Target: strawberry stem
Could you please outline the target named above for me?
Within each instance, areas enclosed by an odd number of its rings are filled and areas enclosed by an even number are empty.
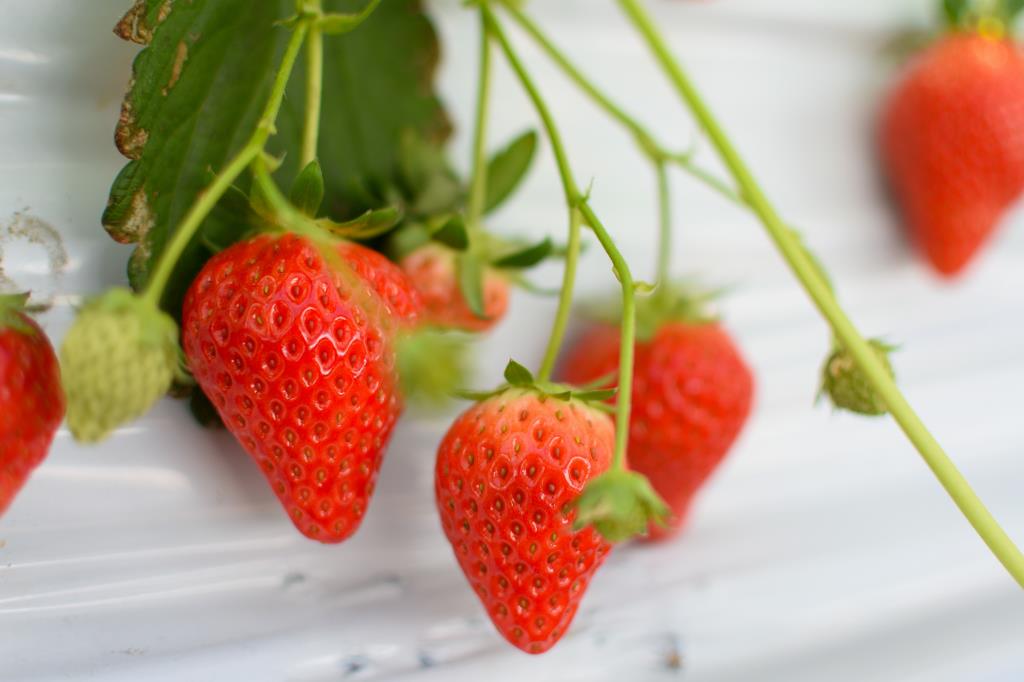
[[[595,235],[611,261],[617,278],[621,284],[623,302],[621,332],[621,343],[616,420],[615,447],[611,471],[625,471],[625,458],[630,422],[636,314],[634,281],[629,267],[610,235],[589,205],[588,200],[578,189],[558,127],[542,95],[509,41],[499,21],[486,0],[479,5],[489,31],[499,43],[506,58],[534,106],[548,135],[556,161],[572,223],[579,219],[572,215],[577,212]],[[573,282],[568,282],[569,286],[563,290],[559,306],[559,320],[571,305]],[[549,348],[560,348],[564,335],[564,326],[556,323]]]
[[[837,302],[829,286],[793,231],[784,224],[721,127],[673,55],[651,19],[638,0],[619,0],[619,4],[646,42],[684,102],[702,126],[741,190],[741,194],[759,218],[771,238],[821,313],[831,325],[836,336],[849,351],[874,388],[883,399],[893,417],[964,515],[994,554],[1019,584],[1024,588],[1024,556],[990,513],[906,400],[870,345],[858,331]]]
[[[577,269],[581,247],[581,233],[582,215],[576,207],[570,207],[570,215],[569,234],[561,289],[559,293],[559,304],[548,342],[538,374],[541,381],[547,381],[551,379],[558,356],[569,322],[574,294]]]
[[[657,263],[655,283],[657,287],[656,296],[665,296],[670,289],[668,285],[671,276],[672,244],[672,223],[670,187],[666,164],[663,160],[656,160],[655,167],[657,181],[659,228]]]
[[[489,112],[491,61],[491,37],[483,17],[481,17],[479,55],[479,68],[472,159],[472,174],[467,211],[467,227],[471,236],[479,232],[486,200],[487,184],[487,166],[486,151],[487,123]]]
[[[306,87],[305,124],[304,125],[300,168],[304,168],[317,157],[322,103],[323,73],[323,30],[317,22],[313,22],[309,29],[306,51],[307,76]],[[322,15],[322,0],[306,0],[306,8],[317,16]]]
[[[211,185],[199,195],[160,257],[142,296],[144,300],[158,308],[165,287],[182,253],[202,223],[224,194],[253,161],[262,154],[267,140],[275,131],[275,124],[284,96],[286,88],[304,40],[314,19],[307,19],[297,24],[287,46],[273,84],[268,102],[253,134],[245,145],[216,177]]]

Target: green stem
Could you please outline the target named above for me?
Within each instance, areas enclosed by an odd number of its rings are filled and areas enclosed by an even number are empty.
[[[574,206],[570,211],[569,237],[565,258],[565,264],[557,311],[546,350],[538,374],[539,381],[550,381],[568,326],[574,293],[577,269],[581,245],[581,214]]]
[[[668,292],[668,285],[671,275],[672,243],[672,235],[671,198],[667,168],[664,162],[659,161],[655,164],[656,170],[658,194],[659,231],[656,277],[655,282],[659,292]]]
[[[578,189],[559,130],[542,95],[509,41],[499,21],[485,0],[479,4],[488,29],[501,46],[506,58],[533,104],[546,130],[557,164],[567,204],[571,211],[579,211],[584,221],[594,233],[612,262],[615,273],[622,286],[623,310],[618,390],[616,412],[615,449],[611,470],[625,470],[626,447],[629,433],[635,335],[635,287],[629,267],[611,237],[589,205],[587,199]],[[556,349],[562,344],[560,339],[553,339],[552,344]],[[569,305],[570,301],[560,306],[561,310]]]
[[[303,136],[300,168],[304,168],[317,157],[322,104],[323,74],[323,31],[317,24],[313,23],[309,30],[306,52],[307,71],[305,121]],[[309,5],[318,14],[322,11],[321,0],[309,0]]]
[[[957,468],[914,411],[871,348],[837,303],[828,284],[821,276],[794,233],[783,223],[711,112],[674,57],[652,21],[637,0],[619,0],[620,5],[644,38],[686,104],[703,127],[739,186],[749,205],[759,217],[771,238],[821,313],[833,328],[835,334],[851,354],[873,387],[885,401],[890,413],[950,496],[993,553],[1020,585],[1024,588],[1024,556],[986,508]]]
[[[263,151],[266,142],[275,130],[275,124],[283,99],[288,81],[309,28],[308,22],[303,22],[296,27],[287,46],[272,87],[268,102],[251,138],[220,173],[209,187],[200,194],[162,253],[142,295],[143,299],[157,307],[167,283],[182,253],[204,220],[231,185]]]
[[[467,222],[470,233],[474,234],[480,230],[486,200],[487,178],[486,145],[488,112],[490,95],[491,53],[490,45],[491,39],[485,20],[481,15],[479,58],[479,66],[472,163],[472,177],[469,195]]]

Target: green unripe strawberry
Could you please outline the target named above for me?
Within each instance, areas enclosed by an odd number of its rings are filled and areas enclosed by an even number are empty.
[[[114,289],[85,305],[65,338],[60,354],[67,401],[67,421],[72,434],[79,442],[94,443],[103,440],[117,427],[140,417],[169,390],[179,366],[178,328],[172,318],[126,289]]]
[[[826,361],[822,370],[822,379],[821,394],[827,394],[835,407],[864,415],[877,416],[886,414],[888,410],[884,400],[875,390],[848,350],[842,347],[836,347]],[[891,377],[894,373],[888,355],[893,347],[874,339],[869,341],[870,346]]]

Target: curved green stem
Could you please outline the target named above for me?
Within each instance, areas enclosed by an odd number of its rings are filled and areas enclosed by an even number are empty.
[[[784,224],[707,106],[674,57],[652,21],[638,0],[619,0],[620,5],[646,41],[683,100],[702,126],[734,178],[747,202],[761,220],[769,235],[821,313],[830,324],[836,336],[849,351],[873,387],[885,401],[890,413],[950,496],[993,553],[1020,585],[1024,588],[1024,556],[993,517],[907,401],[876,355],[836,301],[829,287],[793,232]]]
[[[577,269],[581,246],[581,224],[582,220],[579,210],[571,206],[570,215],[569,236],[565,258],[565,265],[556,316],[538,374],[539,381],[549,381],[552,376],[568,325],[572,307]]]
[[[323,72],[323,32],[318,24],[313,23],[309,30],[306,52],[307,73],[305,117],[300,164],[300,168],[304,168],[317,157],[322,104]],[[321,0],[308,0],[311,6],[318,15],[322,11]]]
[[[595,235],[612,262],[615,273],[622,286],[623,311],[618,389],[616,412],[615,447],[611,470],[624,471],[630,421],[635,333],[635,287],[629,267],[611,237],[589,205],[587,199],[578,189],[558,127],[542,95],[512,46],[494,13],[485,0],[480,6],[489,30],[500,45],[505,56],[531,101],[546,130],[557,164],[567,204],[571,211],[578,211]],[[561,339],[552,342],[557,351]],[[568,307],[570,302],[559,308]]]
[[[484,19],[481,15],[479,58],[479,67],[472,161],[472,175],[467,212],[467,225],[472,235],[480,230],[486,200],[487,182],[486,142],[488,113],[490,96],[491,52],[491,37]]]
[[[263,151],[266,142],[275,131],[275,124],[283,99],[288,81],[309,28],[308,21],[297,25],[287,46],[280,66],[272,86],[268,102],[250,139],[217,176],[211,185],[200,194],[162,253],[142,295],[143,299],[158,307],[167,283],[182,253],[209,213],[232,184]]]
[[[655,282],[659,292],[668,292],[668,284],[671,277],[672,235],[671,198],[667,169],[664,162],[659,161],[655,164],[657,180],[659,224],[659,233],[656,277]]]

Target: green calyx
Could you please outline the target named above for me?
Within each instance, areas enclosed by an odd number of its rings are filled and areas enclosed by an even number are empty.
[[[610,412],[614,409],[606,402],[615,396],[616,389],[577,387],[564,384],[536,379],[526,367],[514,360],[510,360],[504,372],[506,382],[493,391],[480,392],[463,390],[455,392],[458,396],[469,400],[480,401],[500,395],[510,390],[531,391],[543,398],[551,398],[565,401],[576,400],[604,412]]]
[[[167,392],[180,368],[177,325],[171,317],[126,289],[116,288],[87,303],[66,336],[60,352],[63,379],[67,398],[67,420],[72,434],[79,442],[94,443],[103,440],[117,427],[140,417]]]
[[[819,395],[827,395],[832,403],[837,408],[868,416],[881,416],[888,412],[887,406],[882,398],[874,389],[848,350],[836,344],[822,368],[822,382]],[[888,354],[896,348],[877,339],[870,339],[869,344],[891,378],[895,376]]]
[[[471,372],[468,347],[469,339],[463,334],[432,329],[420,329],[400,337],[397,346],[397,364],[403,397],[420,406],[431,408],[443,407],[465,382]]]
[[[669,508],[655,491],[646,477],[635,472],[612,469],[589,483],[575,504],[576,512],[575,529],[579,530],[590,525],[607,540],[614,543],[623,541],[646,533],[652,523],[665,525],[670,513]]]
[[[673,322],[684,322],[692,324],[703,324],[715,322],[719,318],[711,311],[711,303],[722,294],[722,290],[705,290],[686,282],[665,282],[647,292],[645,284],[637,283],[638,289],[647,295],[638,296],[636,303],[636,337],[638,341],[649,341],[663,325]],[[615,326],[619,325],[622,319],[621,300],[608,298],[607,300],[595,301],[585,307],[585,316]]]
[[[991,38],[1001,39],[1006,37],[1024,6],[1024,2],[1017,0],[941,0],[941,14],[949,29],[963,31],[976,32]]]
[[[29,295],[28,293],[20,293],[16,294],[0,294],[0,331],[11,329],[21,333],[31,333],[35,330],[26,322],[24,315]]]

